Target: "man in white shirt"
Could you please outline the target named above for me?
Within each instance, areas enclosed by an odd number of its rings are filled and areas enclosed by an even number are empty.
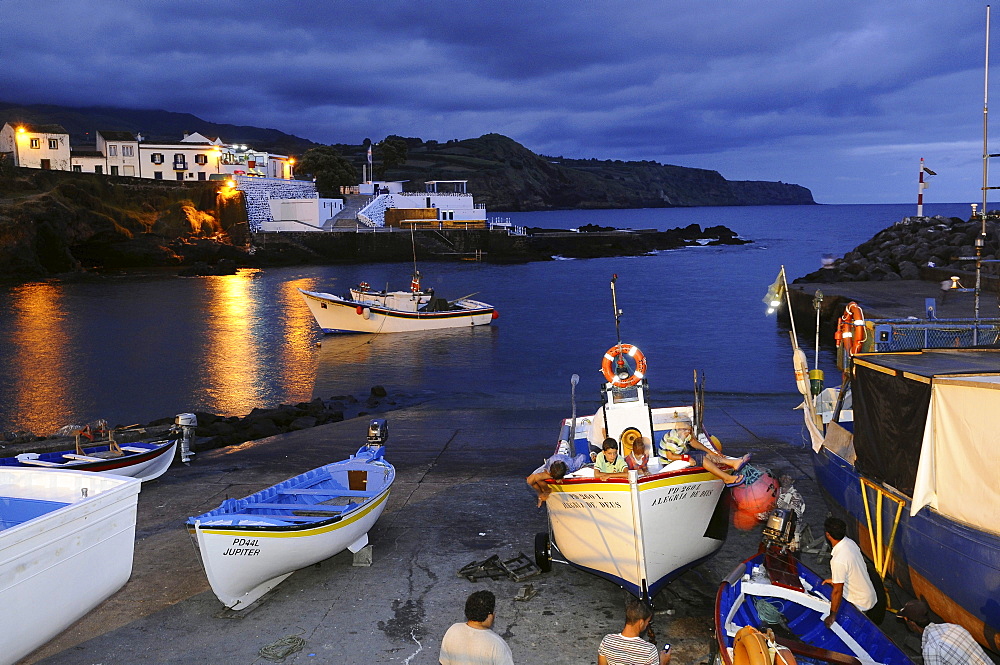
[[[843,598],[867,614],[874,609],[878,601],[877,595],[868,573],[863,556],[857,544],[846,536],[846,524],[840,519],[831,517],[824,522],[825,536],[832,547],[831,562],[831,578],[824,580],[823,584],[831,584],[833,588],[830,613],[823,621],[828,628],[834,623]]]
[[[495,596],[491,591],[481,590],[473,593],[468,597],[465,607],[466,622],[453,624],[446,632],[442,640],[439,661],[441,665],[513,665],[512,654],[509,647],[501,637],[491,630],[495,617]]]

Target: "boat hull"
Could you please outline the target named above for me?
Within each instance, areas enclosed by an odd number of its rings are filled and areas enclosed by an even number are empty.
[[[700,467],[643,477],[631,483],[627,478],[596,481],[592,479],[573,479],[551,484],[553,492],[546,502],[553,543],[565,559],[572,565],[615,582],[637,597],[652,597],[677,575],[715,553],[724,543],[728,518],[722,498],[724,483]],[[721,508],[723,515],[715,515]]]
[[[934,612],[947,622],[963,625],[982,643],[995,651],[1000,651],[1000,536],[972,528],[944,517],[926,506],[914,516],[910,516],[910,497],[877,483],[879,490],[903,503],[892,551],[889,573],[896,582],[916,596],[924,598]],[[812,454],[817,480],[833,512],[857,530],[859,544],[868,557],[874,560],[862,489],[861,477],[853,466],[827,449]],[[886,500],[877,505],[870,487],[867,491],[873,526],[878,524],[877,506],[881,504],[882,542],[887,541],[896,515],[896,501]]]
[[[0,606],[9,609],[4,614],[4,629],[0,637],[0,663],[14,663],[49,641],[122,587],[131,575],[134,548],[137,501],[141,483],[135,478],[61,470],[0,468],[0,504],[3,508],[4,529],[0,531]],[[34,511],[38,515],[15,525],[18,511],[23,517]]]
[[[462,300],[455,304],[461,309],[439,312],[404,311],[379,306],[375,304],[347,300],[330,294],[301,291],[306,303],[323,333],[368,333],[373,334],[421,331],[487,325],[493,322],[495,310],[491,305],[471,300]]]
[[[116,457],[90,459],[72,459],[65,456],[75,454],[75,451],[63,451],[39,454],[30,460],[14,457],[0,459],[0,468],[10,467],[34,469],[41,468],[50,468],[108,474],[137,478],[142,481],[154,480],[164,474],[171,465],[175,457],[178,439],[161,442],[136,442],[123,445],[123,454]],[[84,448],[84,458],[107,451],[108,445]]]

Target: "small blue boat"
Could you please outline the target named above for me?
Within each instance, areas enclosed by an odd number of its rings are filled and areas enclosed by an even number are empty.
[[[717,594],[715,613],[715,628],[721,662],[733,665],[738,633],[748,625],[764,632],[770,627],[776,633],[772,642],[791,651],[797,663],[814,662],[853,663],[891,665],[913,665],[912,661],[873,622],[848,602],[841,603],[836,622],[828,629],[823,620],[829,614],[831,586],[822,584],[822,578],[789,553],[776,548],[769,549],[739,564],[721,584]]]

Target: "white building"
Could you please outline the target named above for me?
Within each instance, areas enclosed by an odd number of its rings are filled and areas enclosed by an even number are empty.
[[[102,172],[109,175],[133,177],[139,175],[139,142],[136,136],[129,132],[100,130],[96,132],[96,151],[105,156],[106,165]]]
[[[358,212],[357,217],[365,225],[376,228],[384,227],[417,228],[487,228],[487,217],[485,205],[475,203],[472,195],[467,193],[465,180],[449,181],[428,181],[425,186],[426,192],[402,192],[402,182],[377,182],[375,191],[380,193]]]
[[[12,123],[7,122],[0,131],[0,152],[12,154],[15,166],[48,170],[58,170],[69,171],[71,166],[69,135],[60,125],[39,125],[24,123]]]

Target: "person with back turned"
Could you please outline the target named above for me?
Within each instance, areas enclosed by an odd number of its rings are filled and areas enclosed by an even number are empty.
[[[446,632],[442,640],[439,661],[441,665],[513,665],[512,653],[505,641],[491,629],[494,623],[496,598],[492,591],[482,590],[470,594],[465,605],[466,622],[453,624]]]
[[[599,647],[598,654],[598,665],[669,665],[672,656],[665,650],[658,649],[656,645],[646,641],[641,636],[647,629],[653,617],[652,609],[646,603],[631,597],[626,604],[626,623],[621,633],[605,635]]]

